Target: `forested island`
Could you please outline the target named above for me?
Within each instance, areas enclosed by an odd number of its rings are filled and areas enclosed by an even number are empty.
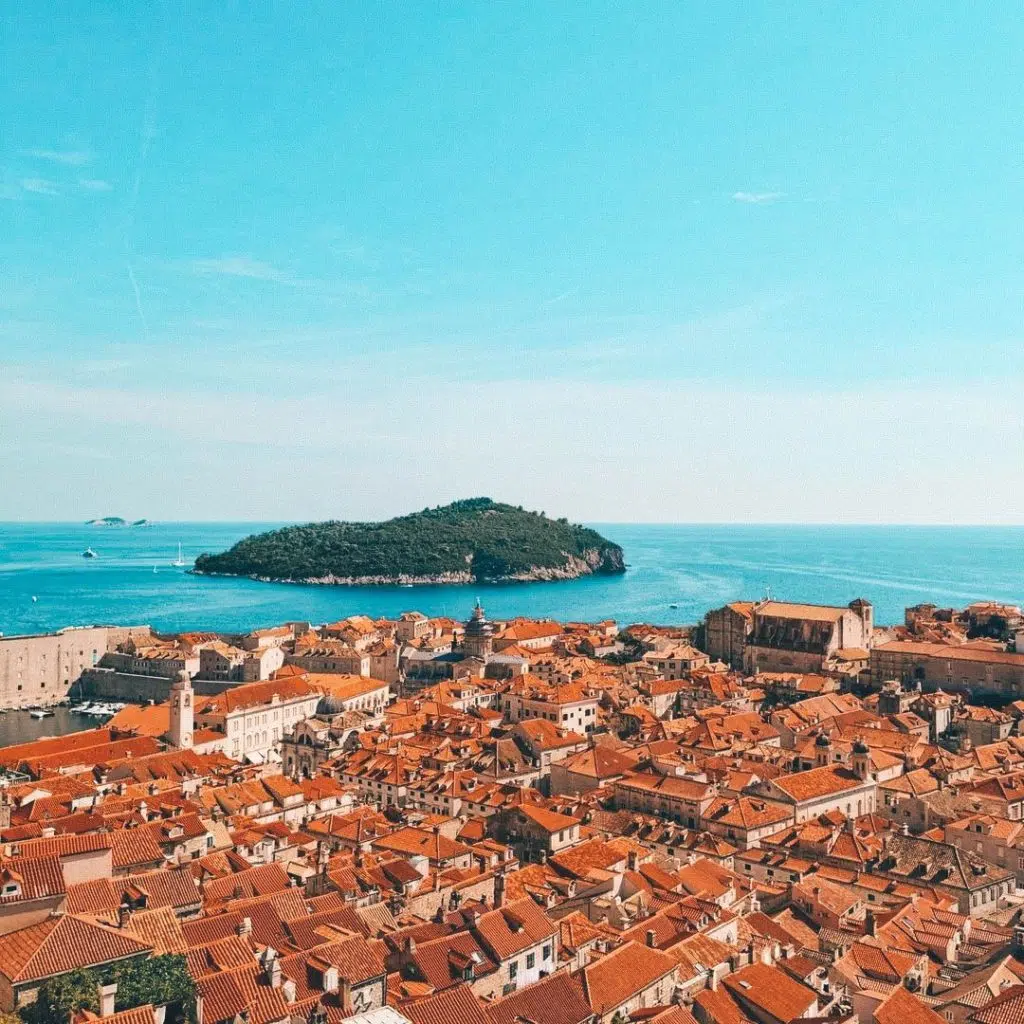
[[[245,538],[224,553],[199,555],[193,571],[199,574],[245,576],[260,580],[345,585],[385,585],[562,580],[595,574],[624,573],[623,550],[592,529],[487,498],[472,498],[381,522],[325,522],[287,527]]]

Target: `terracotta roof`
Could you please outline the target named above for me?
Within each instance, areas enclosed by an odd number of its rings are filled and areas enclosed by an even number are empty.
[[[112,860],[114,869],[160,864],[164,862],[164,855],[151,830],[142,826],[128,829],[119,829],[110,834],[113,851]]]
[[[96,966],[121,959],[151,952],[151,945],[118,931],[103,927],[72,915],[65,915],[0,936],[0,972],[14,984],[42,979],[79,968]]]
[[[473,929],[497,959],[505,960],[515,956],[521,951],[536,945],[553,936],[557,930],[556,926],[531,898],[523,898],[481,915]]]
[[[393,851],[407,856],[421,854],[436,862],[453,859],[471,853],[470,848],[451,840],[437,832],[429,831],[410,826],[374,840],[373,847]]]
[[[469,986],[463,984],[434,994],[413,1002],[402,1003],[400,1010],[414,1024],[491,1024]]]
[[[0,885],[14,884],[19,889],[16,893],[0,896],[0,906],[63,895],[66,891],[64,877],[59,858],[54,856],[29,859],[24,857],[0,862]]]
[[[125,893],[134,887],[146,895],[146,910],[164,906],[190,906],[201,902],[201,898],[192,881],[191,876],[187,871],[156,871],[139,875],[119,878],[101,878],[73,884],[68,887],[67,910],[73,914],[102,914],[116,911]]]
[[[288,874],[279,862],[261,865],[206,882],[202,888],[203,902],[208,904],[260,896],[281,891],[289,888],[291,884]]]
[[[581,824],[579,819],[536,806],[524,805],[516,809],[518,813],[549,834],[559,832]]]
[[[560,972],[488,1005],[484,1012],[490,1024],[518,1024],[522,1021],[533,1021],[545,1024],[578,1024],[589,1019],[593,1012],[585,997],[579,976]]]
[[[1014,653],[973,648],[967,645],[958,646],[935,643],[908,641],[893,641],[876,646],[872,651],[882,654],[898,654],[923,656],[954,661],[967,661],[1018,666],[1024,666],[1024,653]]]
[[[290,1014],[281,989],[262,983],[262,973],[257,964],[252,966],[219,973],[200,979],[197,983],[204,1000],[204,1018],[212,1021],[231,1020],[247,1009],[252,1024],[268,1024],[272,1021],[288,1020]]]
[[[750,1024],[751,1019],[744,1014],[724,989],[705,989],[698,992],[695,998],[695,1003],[700,1006],[702,1013],[702,1019],[711,1024]]]
[[[232,935],[202,946],[189,948],[186,953],[188,970],[192,977],[197,980],[219,972],[249,965],[253,962],[254,954],[252,946],[244,939],[237,935]]]
[[[766,1014],[777,1021],[786,1022],[805,1015],[807,1011],[817,1000],[817,995],[813,990],[779,970],[759,962],[756,962],[724,977],[722,983],[741,1006],[745,1004],[759,1011],[757,1015]]]
[[[803,604],[775,601],[767,601],[755,608],[754,614],[759,617],[771,617],[809,620],[827,622],[836,622],[850,609],[845,607]]]
[[[1020,1024],[1024,1019],[1024,985],[1015,985],[1002,992],[973,1013],[968,1019],[973,1024]]]
[[[107,723],[108,727],[154,737],[161,737],[169,730],[170,709],[167,703],[141,706],[137,705],[129,705],[116,713]]]
[[[154,1024],[155,1018],[155,1010],[153,1004],[144,1004],[144,1005],[120,1011],[101,1018],[100,1016],[90,1011],[81,1011],[71,1017],[71,1024],[84,1024],[91,1021],[103,1021],[107,1024]]]
[[[874,1010],[874,1024],[947,1024],[944,1018],[923,1003],[901,986],[896,988]]]
[[[308,698],[318,692],[302,677],[271,680],[240,685],[227,690],[215,696],[197,698],[195,710],[197,714],[229,713],[247,708],[270,704],[275,696],[282,703],[303,698]]]
[[[674,958],[663,952],[634,942],[628,942],[594,963],[588,965],[582,969],[584,990],[589,1003],[594,1012],[602,1015],[613,1011],[633,996],[677,969],[677,964]]]
[[[425,981],[438,991],[452,986],[462,981],[462,970],[472,963],[476,977],[483,977],[497,971],[500,966],[470,932],[459,932],[418,944],[412,957],[417,969],[417,978]]]
[[[839,793],[856,788],[865,784],[858,776],[848,769],[841,766],[826,765],[803,772],[777,777],[771,780],[771,784],[796,801],[800,802]]]
[[[635,770],[635,758],[600,745],[570,756],[560,763],[560,767],[571,772],[600,780],[621,776]]]
[[[25,841],[10,845],[9,853],[28,859],[50,856],[65,857],[112,848],[112,840],[110,834],[86,833],[82,834],[61,835]]]

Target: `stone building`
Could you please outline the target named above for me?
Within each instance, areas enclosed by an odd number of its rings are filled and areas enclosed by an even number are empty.
[[[927,691],[940,689],[970,694],[1000,695],[1018,697],[1024,694],[1024,653],[1014,653],[965,644],[957,646],[915,641],[892,641],[873,648],[871,652],[871,679],[873,687],[880,688],[887,680],[896,679],[909,684],[919,684]]]
[[[293,778],[311,778],[317,775],[322,763],[341,756],[350,749],[349,741],[365,728],[372,718],[369,713],[358,711],[348,711],[338,715],[312,717],[298,722],[281,740],[281,755],[284,771]]]
[[[766,601],[754,606],[752,613],[752,628],[744,650],[744,667],[747,672],[820,672],[836,651],[865,650],[870,649],[873,626],[873,609],[870,603],[858,598],[845,607]]]
[[[753,611],[756,606],[754,602],[733,602],[721,608],[710,611],[705,615],[703,634],[703,648],[712,660],[722,662],[737,670],[743,669],[746,644],[753,624]]]
[[[95,666],[106,653],[112,633],[124,633],[103,627],[67,628],[51,634],[0,637],[0,708],[11,709],[56,703],[66,697],[70,688],[86,670]]]

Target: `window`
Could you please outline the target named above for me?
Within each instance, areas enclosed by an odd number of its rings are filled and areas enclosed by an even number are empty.
[[[531,970],[535,967],[536,961],[535,953],[527,953],[526,960],[526,969]]]
[[[552,953],[552,946],[549,944],[543,947],[542,956],[545,961],[551,959]]]
[[[517,977],[518,971],[518,961],[512,961],[509,965],[509,979],[514,981]]]

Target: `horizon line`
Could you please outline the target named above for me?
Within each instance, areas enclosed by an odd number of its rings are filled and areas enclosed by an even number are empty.
[[[579,524],[595,526],[667,526],[690,527],[830,527],[917,528],[1024,529],[1024,521],[1000,521],[976,522],[945,521],[941,522],[856,520],[852,521],[819,520],[590,520],[580,519]],[[263,519],[241,519],[225,518],[203,519],[146,518],[146,526],[180,525],[184,526],[225,525],[281,526],[333,522],[385,522],[388,520],[327,518]],[[89,526],[89,520],[20,518],[16,519],[0,518],[0,526]],[[125,523],[126,528],[133,529],[132,520]],[[388,518],[400,518],[411,513],[404,513]]]

